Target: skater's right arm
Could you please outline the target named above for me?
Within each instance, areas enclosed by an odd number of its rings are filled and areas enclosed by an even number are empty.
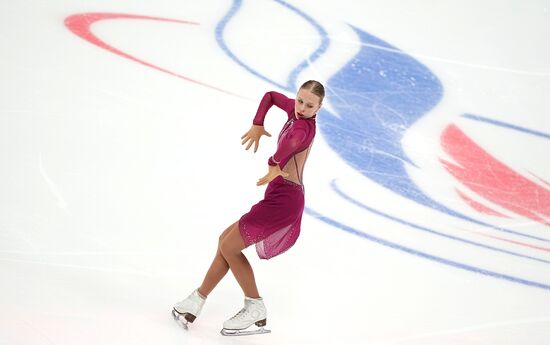
[[[266,92],[260,103],[252,124],[263,126],[265,117],[269,109],[274,105],[283,110],[290,116],[290,114],[293,114],[294,104],[294,100],[289,98],[282,94],[274,91]]]
[[[293,113],[294,104],[294,100],[289,98],[282,94],[271,90],[264,95],[260,103],[256,114],[254,118],[252,127],[241,137],[242,141],[242,145],[248,143],[246,150],[248,150],[254,143],[254,152],[256,152],[258,148],[260,139],[262,135],[271,136],[264,128],[264,120],[267,113],[270,108],[275,105],[283,110],[288,114]]]

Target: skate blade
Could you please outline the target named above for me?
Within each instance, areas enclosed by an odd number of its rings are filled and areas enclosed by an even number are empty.
[[[172,310],[172,315],[174,319],[180,326],[186,330],[188,330],[188,321],[183,317],[185,316],[179,313],[175,310]]]
[[[254,330],[236,330],[222,329],[220,333],[224,336],[243,336],[260,334],[264,334],[271,333],[271,330],[268,330],[262,327],[258,328],[260,329]]]

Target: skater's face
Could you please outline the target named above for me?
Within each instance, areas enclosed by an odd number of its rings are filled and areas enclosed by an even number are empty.
[[[300,89],[297,94],[295,102],[295,115],[297,119],[304,118],[309,118],[315,115],[321,106],[321,98],[313,93],[307,89]]]

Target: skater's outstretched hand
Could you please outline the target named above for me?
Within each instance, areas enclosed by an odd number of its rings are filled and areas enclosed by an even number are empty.
[[[270,164],[269,167],[268,174],[258,180],[257,185],[258,186],[260,186],[266,184],[270,182],[278,176],[288,177],[290,175],[280,169],[279,165],[271,166]]]
[[[254,153],[257,151],[259,144],[260,139],[262,135],[267,135],[265,136],[271,137],[271,134],[267,132],[264,128],[264,126],[258,125],[252,125],[252,127],[241,137],[242,141],[242,145],[246,144],[248,142],[246,149],[247,151],[254,143]]]

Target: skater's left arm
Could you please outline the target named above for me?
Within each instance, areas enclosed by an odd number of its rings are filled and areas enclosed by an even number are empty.
[[[258,180],[257,185],[257,186],[261,186],[266,184],[270,182],[278,176],[288,177],[290,175],[280,169],[279,165],[269,165],[268,172],[267,174]]]
[[[274,155],[269,158],[268,163],[268,173],[257,181],[257,186],[260,186],[270,182],[278,176],[288,177],[288,173],[281,170],[280,163],[284,161],[286,162],[298,149],[302,143],[307,139],[307,131],[297,125],[295,128],[281,138],[278,144],[278,148]]]

